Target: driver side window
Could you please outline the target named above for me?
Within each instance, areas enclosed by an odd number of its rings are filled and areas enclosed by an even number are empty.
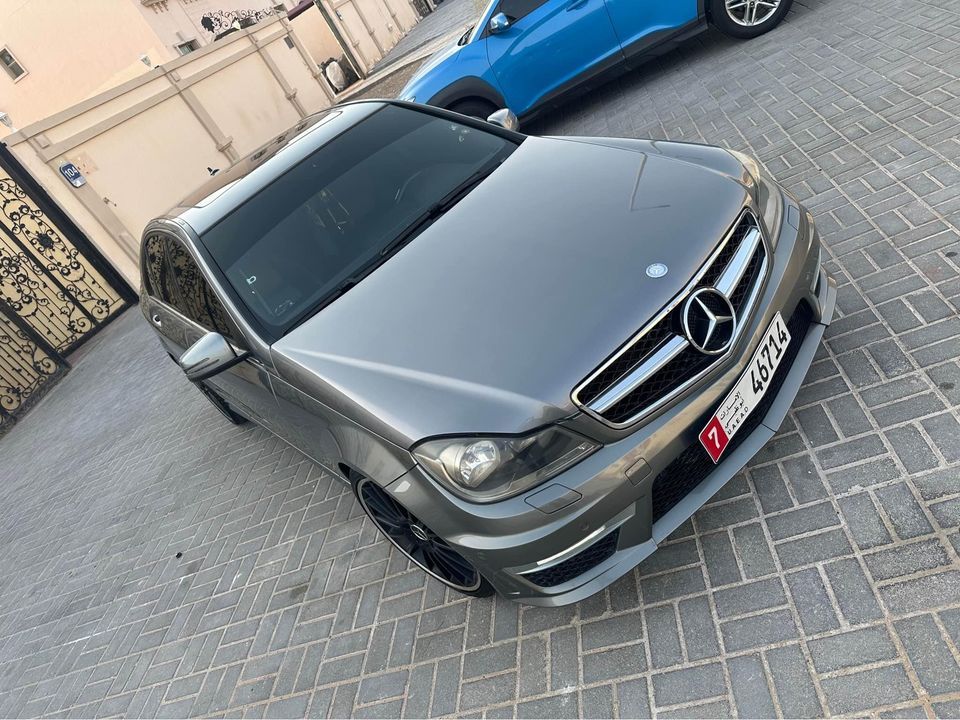
[[[172,291],[170,274],[166,259],[165,238],[160,235],[151,235],[144,242],[142,252],[142,265],[141,272],[145,288],[148,294],[167,304],[172,304],[171,299]]]
[[[182,244],[170,239],[167,246],[167,254],[173,276],[173,281],[177,291],[178,301],[173,303],[174,307],[183,315],[208,330],[215,330],[226,337],[235,339],[236,333],[232,331],[232,325],[227,318],[227,314],[219,300],[214,294],[198,266]]]
[[[550,0],[501,0],[498,12],[502,12],[509,17],[512,21],[516,21],[524,17]]]
[[[144,245],[144,278],[148,292],[162,302],[171,306],[182,315],[207,330],[213,330],[236,342],[239,335],[221,303],[208,284],[199,267],[182,244],[169,236],[155,235],[148,238]]]

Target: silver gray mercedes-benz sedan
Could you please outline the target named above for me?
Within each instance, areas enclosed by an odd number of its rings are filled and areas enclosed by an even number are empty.
[[[499,593],[530,604],[561,605],[592,595],[630,571],[749,461],[783,422],[834,312],[837,286],[822,267],[819,239],[810,215],[747,156],[708,146],[628,139],[527,137],[509,129],[513,117],[501,110],[487,122],[408,103],[377,101],[342,105],[303,121],[146,226],[142,248],[142,310],[186,375],[231,422],[256,421],[350,484],[363,510],[399,551],[434,578],[466,594]]]

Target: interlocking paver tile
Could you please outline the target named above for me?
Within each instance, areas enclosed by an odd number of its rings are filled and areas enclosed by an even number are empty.
[[[537,133],[630,136],[712,143],[752,153],[811,210],[820,228],[828,266],[839,280],[838,315],[778,436],[710,504],[671,535],[663,550],[607,590],[568,609],[521,608],[503,599],[462,599],[419,572],[376,533],[342,483],[261,429],[226,425],[163,355],[142,318],[131,310],[91,342],[66,378],[0,444],[0,716],[31,716],[518,716],[805,717],[834,713],[891,717],[955,716],[960,712],[960,140],[960,6],[949,0],[801,0],[776,32],[745,44],[710,32],[539,119],[529,129]]]

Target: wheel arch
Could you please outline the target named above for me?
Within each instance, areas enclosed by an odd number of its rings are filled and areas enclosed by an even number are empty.
[[[461,78],[434,95],[428,102],[428,104],[446,109],[459,102],[470,99],[477,99],[492,103],[499,108],[507,107],[506,102],[502,95],[486,81],[478,77],[472,76]]]
[[[337,469],[348,482],[354,484],[366,477],[362,472],[351,464],[341,460],[337,464]]]

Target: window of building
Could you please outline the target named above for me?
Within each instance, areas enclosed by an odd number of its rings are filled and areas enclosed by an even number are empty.
[[[5,47],[0,50],[0,62],[12,79],[16,81],[26,74],[26,71],[13,55],[8,48]]]
[[[189,41],[176,45],[177,50],[181,56],[197,50],[200,48],[199,43],[195,40],[189,40]]]

